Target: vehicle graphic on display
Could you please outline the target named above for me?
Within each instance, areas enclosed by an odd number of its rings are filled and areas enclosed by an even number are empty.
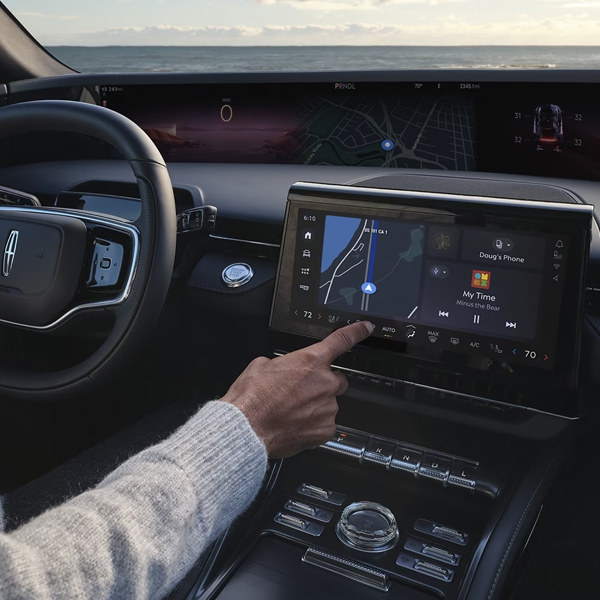
[[[536,145],[536,150],[539,151],[549,150],[557,152],[561,151],[564,144],[563,117],[563,112],[559,106],[554,104],[542,104],[537,107],[534,112],[533,138]]]

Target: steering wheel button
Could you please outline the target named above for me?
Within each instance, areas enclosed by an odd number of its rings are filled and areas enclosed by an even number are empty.
[[[194,229],[201,228],[203,223],[203,211],[200,209],[190,212],[188,219],[188,227]]]
[[[101,238],[96,238],[94,245],[93,255],[86,284],[88,288],[101,288],[116,286],[118,283],[124,258],[124,247],[120,244],[114,241]]]

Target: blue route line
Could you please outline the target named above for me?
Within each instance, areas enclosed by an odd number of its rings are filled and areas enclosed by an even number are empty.
[[[372,234],[372,239],[370,259],[368,273],[367,281],[372,283],[372,279],[375,259],[375,253],[377,241],[377,233],[373,233]],[[373,221],[372,231],[375,230],[375,232],[378,230],[378,221]]]

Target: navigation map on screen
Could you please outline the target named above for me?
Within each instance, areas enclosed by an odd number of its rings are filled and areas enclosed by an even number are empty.
[[[409,320],[417,311],[422,269],[424,226],[407,222],[364,219],[327,215],[325,226],[319,290],[319,303],[330,308]]]
[[[472,98],[464,95],[387,95],[354,93],[342,95],[315,95],[306,99],[300,106],[298,143],[299,147],[293,162],[304,164],[349,165],[406,168],[426,168],[456,170],[475,170],[475,112]]]

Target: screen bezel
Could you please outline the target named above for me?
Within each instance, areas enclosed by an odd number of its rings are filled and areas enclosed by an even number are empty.
[[[570,235],[570,242],[558,329],[556,355],[553,370],[514,364],[507,371],[505,363],[487,357],[485,368],[467,359],[472,355],[446,351],[441,359],[432,358],[431,353],[406,353],[406,344],[395,341],[371,338],[362,345],[393,353],[400,359],[447,366],[449,356],[452,368],[463,374],[485,374],[491,381],[528,387],[538,386],[541,380],[544,389],[573,389],[577,386],[584,307],[585,279],[590,243],[593,208],[589,205],[526,201],[497,198],[389,190],[320,184],[299,183],[292,187],[288,197],[282,246],[269,327],[275,330],[311,338],[322,339],[334,328],[297,322],[289,318],[295,249],[298,224],[296,218],[300,209],[343,212],[353,214],[353,210],[397,210],[404,209],[441,215],[452,218],[458,225],[465,218],[469,223],[494,224],[501,222],[518,223],[522,231]]]

